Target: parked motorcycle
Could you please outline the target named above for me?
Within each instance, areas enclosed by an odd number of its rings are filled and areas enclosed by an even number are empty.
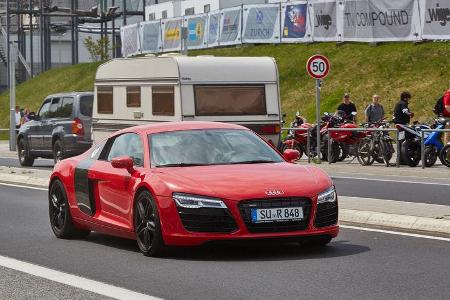
[[[398,136],[398,140],[401,145],[400,150],[401,148],[400,155],[401,163],[409,165],[411,167],[416,167],[419,163],[421,159],[421,140],[420,129],[427,129],[431,127],[424,125],[419,125],[415,124],[411,126],[397,124],[396,126],[399,131]]]
[[[442,140],[442,136],[443,136],[442,132],[433,132],[425,134],[424,145],[424,151],[425,161],[424,163],[426,167],[430,167],[434,165],[439,157],[442,163],[445,164],[443,161],[444,156],[440,157],[440,153],[444,147]],[[439,118],[435,119],[435,123],[430,128],[437,129],[444,129],[446,124],[446,118]]]

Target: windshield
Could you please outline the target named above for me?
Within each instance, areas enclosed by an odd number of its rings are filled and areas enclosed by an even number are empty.
[[[161,167],[228,164],[259,163],[263,163],[280,162],[284,161],[278,153],[252,132],[247,130],[232,130],[207,129],[203,130],[195,130],[168,132],[149,135],[152,166]]]

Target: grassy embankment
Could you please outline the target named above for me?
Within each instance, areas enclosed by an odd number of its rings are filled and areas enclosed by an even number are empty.
[[[371,100],[371,95],[377,92],[382,98],[382,103],[390,116],[400,93],[404,90],[409,90],[413,95],[410,107],[420,121],[425,121],[432,117],[432,109],[436,100],[444,90],[450,87],[450,43],[427,43],[415,45],[408,43],[390,43],[373,46],[366,44],[353,44],[317,43],[315,44],[294,44],[246,46],[239,48],[210,49],[190,52],[191,55],[208,54],[219,56],[271,56],[276,58],[279,67],[282,105],[283,112],[288,114],[287,121],[291,121],[294,113],[298,110],[310,120],[314,121],[315,101],[314,81],[307,76],[305,69],[306,60],[311,54],[319,53],[328,56],[332,65],[330,75],[325,79],[322,89],[322,99],[321,110],[332,112],[340,102],[344,92],[350,92],[360,112]],[[91,63],[50,70],[25,83],[17,86],[17,104],[23,107],[29,106],[31,110],[36,111],[46,95],[53,93],[80,90],[92,90],[96,67],[100,63]],[[0,128],[8,128],[8,94],[4,93],[0,95]]]

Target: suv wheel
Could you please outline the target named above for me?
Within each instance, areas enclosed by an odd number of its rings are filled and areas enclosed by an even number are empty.
[[[18,143],[18,154],[19,162],[21,166],[32,166],[34,162],[34,158],[29,155],[28,150],[27,144],[24,138],[21,138]]]
[[[54,143],[53,148],[53,156],[55,164],[64,159],[64,150],[63,148],[60,140],[56,140]]]

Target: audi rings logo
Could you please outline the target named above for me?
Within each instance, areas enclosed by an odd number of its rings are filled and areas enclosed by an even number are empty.
[[[269,189],[265,191],[265,194],[269,196],[276,196],[283,195],[284,193],[284,191],[279,189]]]

